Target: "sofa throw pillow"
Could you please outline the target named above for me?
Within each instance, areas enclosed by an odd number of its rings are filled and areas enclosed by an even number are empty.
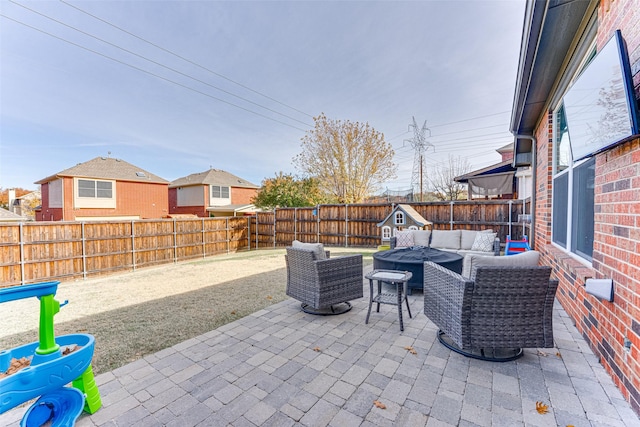
[[[495,266],[501,267],[506,266],[529,267],[537,266],[538,265],[540,253],[536,251],[529,251],[520,254],[509,256],[488,256],[477,254],[467,254],[463,260],[462,276],[471,280],[475,280],[475,274],[478,267]]]
[[[429,246],[429,242],[431,231],[429,230],[416,230],[413,232],[414,244],[416,246],[422,246],[426,247]]]
[[[476,251],[493,252],[494,241],[497,233],[482,232],[477,233],[471,248],[472,251]]]
[[[460,249],[461,230],[433,230],[431,240],[431,247],[439,249],[453,249],[457,250]]]
[[[295,240],[291,243],[293,248],[305,250],[313,252],[316,260],[322,260],[326,259],[325,251],[322,243],[305,243]]]
[[[413,231],[409,230],[404,230],[402,231],[398,231],[396,234],[396,247],[410,247],[414,246],[414,240]]]

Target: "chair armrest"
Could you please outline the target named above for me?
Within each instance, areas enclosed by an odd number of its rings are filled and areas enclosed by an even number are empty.
[[[460,275],[430,261],[425,261],[424,266],[424,313],[430,320],[450,337],[458,346],[463,346],[463,326],[469,315],[471,296],[473,288],[473,282]]]

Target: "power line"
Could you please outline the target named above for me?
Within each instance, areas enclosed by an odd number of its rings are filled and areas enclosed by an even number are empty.
[[[140,58],[178,74],[215,89],[254,105],[297,122],[306,126],[311,126],[311,125],[295,118],[262,105],[221,88],[189,75],[180,71],[148,58],[144,56],[115,44],[72,26],[65,23],[40,12],[23,5],[13,0],[9,0],[10,2],[27,10],[80,33],[135,56]]]
[[[178,54],[150,41],[97,16],[86,11],[64,0],[60,0],[60,2],[106,24],[142,41],[180,59],[206,71],[250,91],[263,97],[302,114],[312,118],[313,116],[309,114],[267,95],[229,78],[204,66]]]
[[[0,13],[0,16],[54,38],[65,42],[82,49],[131,68],[150,75],[178,86],[210,98],[259,116],[295,129],[305,132],[308,130],[307,129],[303,129],[282,121],[273,118],[260,113],[238,105],[214,96],[193,88],[146,70],[96,51],[43,30],[25,23],[23,22]]]

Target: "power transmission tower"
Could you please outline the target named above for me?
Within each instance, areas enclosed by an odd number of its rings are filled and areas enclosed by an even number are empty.
[[[414,159],[411,182],[411,185],[415,193],[417,189],[421,203],[423,200],[423,178],[426,169],[425,154],[428,147],[436,148],[432,144],[426,141],[426,132],[428,131],[431,137],[431,132],[429,128],[426,127],[426,119],[421,128],[419,128],[414,117],[412,117],[413,123],[409,125],[409,131],[413,127],[414,135],[413,139],[403,141],[406,142],[410,142],[412,147],[414,150]]]

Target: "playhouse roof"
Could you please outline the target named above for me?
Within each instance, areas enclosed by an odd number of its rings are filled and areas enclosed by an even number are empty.
[[[417,225],[422,227],[426,225],[432,225],[432,222],[428,221],[417,212],[414,208],[409,205],[403,204],[397,204],[388,216],[382,221],[377,224],[378,228],[382,226],[394,215],[397,210],[403,211],[406,216],[411,218]]]

